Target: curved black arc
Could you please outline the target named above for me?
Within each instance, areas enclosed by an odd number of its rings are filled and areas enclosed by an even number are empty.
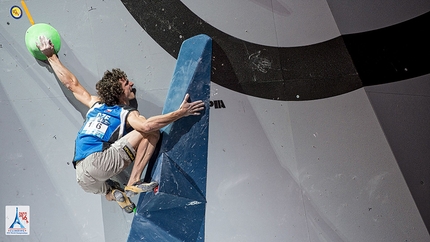
[[[430,73],[430,66],[427,61],[430,54],[430,36],[428,33],[430,22],[430,12],[404,22],[388,27],[368,32],[346,35],[343,38],[365,87],[366,86],[399,81],[423,75]]]
[[[359,55],[354,52],[354,44],[361,43],[362,37],[358,35],[351,35],[343,37],[338,37],[328,41],[308,46],[287,48],[265,46],[244,41],[226,34],[210,25],[196,15],[181,2],[173,0],[160,0],[156,1],[146,0],[136,1],[122,0],[124,5],[135,19],[150,36],[171,55],[176,59],[182,42],[186,39],[199,34],[205,34],[213,38],[212,81],[220,85],[235,91],[252,96],[268,99],[281,100],[312,100],[330,97],[346,93],[362,87],[364,82],[370,86],[375,78],[381,83],[380,74],[374,76],[361,75],[361,72],[366,73],[366,68],[357,70],[355,65],[362,67],[361,63],[368,63],[367,59],[361,60],[362,53],[367,49],[360,46]],[[382,82],[397,81],[390,79],[382,79]],[[373,50],[364,57],[372,56]],[[411,70],[407,75],[414,75]],[[370,81],[361,82],[363,78]],[[373,45],[370,40],[367,45]],[[344,38],[347,40],[345,45]]]

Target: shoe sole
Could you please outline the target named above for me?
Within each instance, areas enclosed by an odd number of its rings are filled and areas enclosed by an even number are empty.
[[[151,182],[149,183],[143,183],[131,186],[127,186],[126,185],[125,190],[127,194],[131,193],[138,194],[144,192],[148,192],[152,190],[158,186],[159,184],[156,182]]]
[[[125,193],[119,190],[115,189],[112,191],[112,195],[115,197],[114,195],[115,191],[120,192],[123,196],[123,201],[120,201],[116,200],[116,201],[121,208],[126,212],[128,213],[132,213],[135,207],[135,204],[127,197]]]

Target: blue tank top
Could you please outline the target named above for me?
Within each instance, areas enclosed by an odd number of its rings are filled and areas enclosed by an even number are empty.
[[[131,107],[118,105],[114,106],[109,106],[99,103],[95,103],[87,113],[85,122],[78,133],[75,142],[75,153],[73,162],[79,161],[85,158],[92,153],[102,151],[107,148],[116,141],[133,129],[127,129],[126,124],[127,117],[130,112],[137,109]]]

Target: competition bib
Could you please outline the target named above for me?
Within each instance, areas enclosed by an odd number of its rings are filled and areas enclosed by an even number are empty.
[[[83,128],[82,133],[93,135],[100,138],[101,139],[103,138],[108,128],[109,124],[109,116],[105,114],[100,114],[100,113],[95,117],[93,117],[89,118],[87,122]]]

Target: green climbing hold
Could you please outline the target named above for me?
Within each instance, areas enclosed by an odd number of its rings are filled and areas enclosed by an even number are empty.
[[[37,48],[36,43],[37,42],[39,42],[39,36],[43,35],[47,38],[50,39],[54,47],[55,52],[58,53],[61,47],[61,41],[60,36],[57,30],[50,25],[49,24],[41,23],[37,23],[28,28],[25,35],[25,43],[30,53],[36,58],[40,60],[45,60],[47,59],[45,55]]]

